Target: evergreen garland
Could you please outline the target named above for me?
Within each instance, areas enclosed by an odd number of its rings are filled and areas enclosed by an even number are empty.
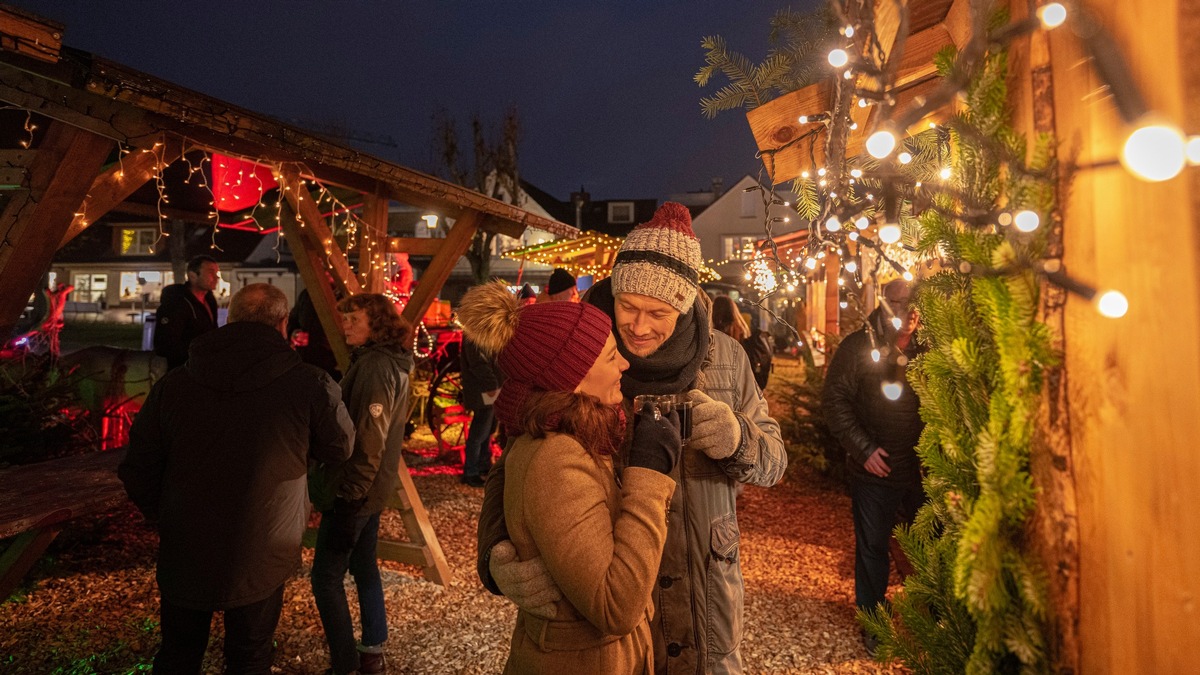
[[[919,250],[948,262],[944,270],[921,283],[917,296],[924,338],[930,350],[916,360],[908,375],[921,400],[921,415],[927,426],[917,449],[926,472],[925,486],[929,499],[910,528],[898,528],[898,538],[915,571],[890,607],[859,614],[865,626],[880,642],[877,658],[901,660],[918,673],[1040,673],[1049,670],[1046,653],[1047,612],[1044,574],[1027,544],[1026,525],[1037,498],[1029,471],[1031,436],[1045,371],[1055,360],[1046,326],[1037,321],[1039,281],[1023,262],[1037,256],[1044,245],[1045,228],[1032,235],[966,223],[961,214],[1024,210],[1051,213],[1054,187],[1048,178],[1054,145],[1048,136],[1039,137],[1027,164],[1025,140],[1007,124],[1006,53],[994,49],[967,90],[966,110],[950,122],[955,198],[940,195],[918,216]],[[946,52],[937,59],[943,74],[949,71],[954,55]]]

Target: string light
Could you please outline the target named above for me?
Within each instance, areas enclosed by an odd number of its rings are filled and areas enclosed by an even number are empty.
[[[913,156],[907,151],[904,151],[898,154],[897,159],[902,165],[907,165],[913,160]]]
[[[1185,147],[1185,153],[1188,163],[1193,166],[1200,165],[1200,136],[1192,136],[1188,138]]]
[[[1109,290],[1098,295],[1096,302],[1096,307],[1100,314],[1109,318],[1119,318],[1124,316],[1130,307],[1127,298],[1120,292],[1115,290]]]
[[[897,223],[887,223],[879,228],[878,235],[880,240],[884,243],[889,244],[893,244],[900,240],[901,236],[901,229]]]
[[[1040,226],[1040,219],[1037,213],[1029,210],[1021,210],[1013,216],[1013,223],[1018,230],[1026,233],[1035,231]]]
[[[838,48],[830,51],[827,58],[830,65],[836,68],[841,68],[847,65],[849,61],[849,54],[843,49]]]
[[[1052,2],[1038,8],[1037,14],[1042,26],[1046,29],[1053,29],[1063,24],[1067,18],[1067,10],[1065,6],[1057,2]]]
[[[1130,134],[1123,147],[1122,162],[1133,174],[1144,180],[1155,182],[1169,180],[1179,174],[1186,162],[1185,147],[1186,142],[1181,132],[1174,126],[1157,121],[1153,117],[1149,117]]]
[[[877,159],[883,159],[890,155],[894,150],[897,142],[895,134],[886,129],[881,129],[872,134],[867,140],[865,145],[868,152],[871,156]]]
[[[895,401],[899,399],[902,393],[902,386],[900,383],[892,381],[886,381],[881,386],[882,392],[885,397],[891,401]]]

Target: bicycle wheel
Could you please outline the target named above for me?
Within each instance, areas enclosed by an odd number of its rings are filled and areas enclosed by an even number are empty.
[[[431,431],[438,443],[439,453],[460,452],[465,448],[467,435],[472,417],[472,413],[463,403],[460,371],[445,367],[436,377],[430,387],[427,409],[427,417]]]

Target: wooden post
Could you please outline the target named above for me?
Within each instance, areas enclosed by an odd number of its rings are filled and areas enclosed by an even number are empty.
[[[336,309],[336,297],[326,277],[327,269],[321,256],[305,238],[293,211],[283,204],[280,225],[286,237],[299,271],[306,287],[340,370],[344,373],[348,369],[350,353],[341,329],[341,318]]]
[[[415,326],[434,300],[455,265],[467,250],[474,234],[480,227],[484,216],[477,211],[466,211],[459,217],[451,228],[442,246],[421,276],[411,297],[403,312],[404,317]]]
[[[839,307],[840,297],[840,287],[837,282],[841,269],[839,257],[835,254],[827,254],[824,260],[825,270],[825,311],[824,330],[828,341],[828,336],[841,336]]]
[[[0,309],[0,336],[8,336],[38,283],[80,206],[94,177],[98,174],[114,144],[111,140],[60,122],[53,122],[30,164],[28,189],[13,193],[0,218]]]
[[[384,289],[384,274],[381,268],[384,264],[388,245],[388,199],[377,195],[369,194],[365,196],[362,221],[366,224],[358,243],[358,266],[359,276],[365,291],[371,293],[381,293]]]
[[[58,249],[63,247],[100,218],[123,202],[157,173],[181,157],[185,151],[182,141],[172,136],[153,146],[134,150],[126,157],[120,160],[93,181],[82,208],[74,217],[67,232],[59,244]]]

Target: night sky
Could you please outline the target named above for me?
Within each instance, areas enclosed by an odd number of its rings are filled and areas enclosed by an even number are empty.
[[[515,103],[524,126],[519,160],[523,178],[563,200],[582,183],[595,199],[666,197],[669,193],[708,188],[712,177],[723,177],[727,186],[758,169],[753,139],[741,111],[729,111],[710,121],[701,115],[698,100],[726,83],[700,89],[691,78],[704,63],[700,40],[711,33],[726,36],[731,47],[758,61],[766,52],[770,17],[788,2],[703,2],[695,0],[454,2],[256,0],[195,2],[191,1],[7,0],[25,9],[67,25],[63,42],[201,92],[302,126],[308,121],[396,139],[398,147],[359,144],[364,150],[419,170],[435,172],[431,117],[440,106],[453,112],[464,135],[474,111],[498,128],[505,106]],[[797,10],[818,0],[803,0],[790,3]]]

